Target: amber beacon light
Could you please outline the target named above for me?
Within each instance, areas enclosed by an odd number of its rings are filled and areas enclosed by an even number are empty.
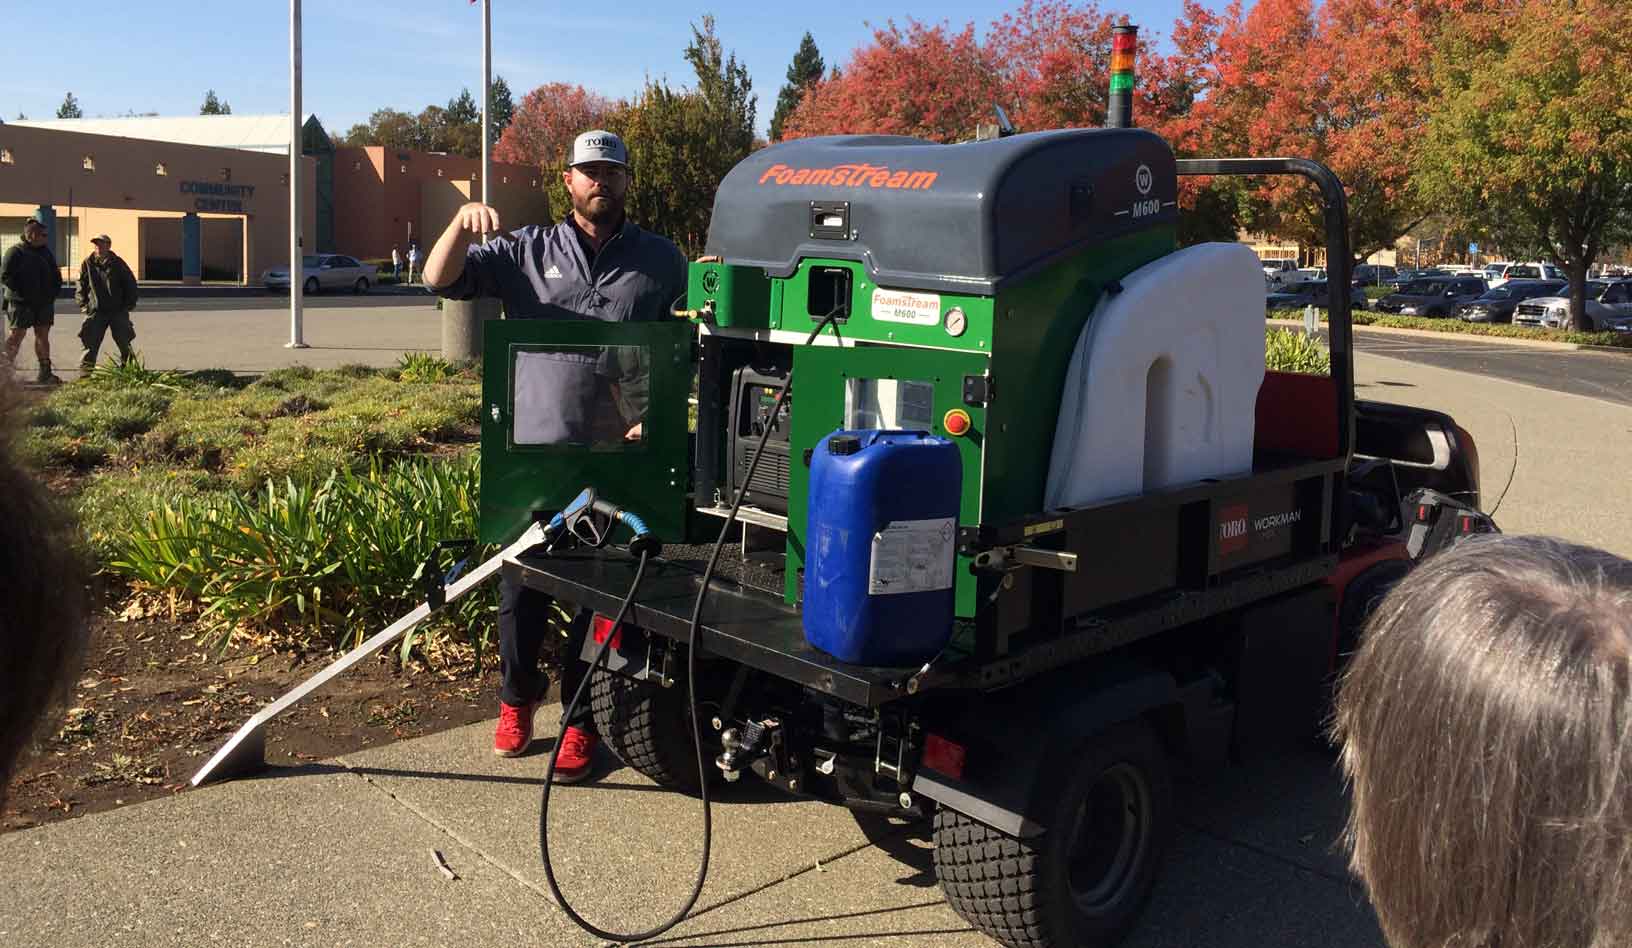
[[[1127,128],[1133,126],[1132,101],[1135,78],[1135,59],[1138,27],[1130,24],[1122,24],[1113,27],[1110,87],[1107,112],[1107,128]]]

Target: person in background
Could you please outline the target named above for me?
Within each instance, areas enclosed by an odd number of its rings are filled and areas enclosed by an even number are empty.
[[[417,242],[410,242],[407,253],[408,275],[408,281],[410,284],[415,282],[416,278],[415,276],[418,265],[419,257],[419,252]]]
[[[1632,563],[1597,549],[1540,537],[1478,536],[1435,555],[1401,582],[1380,604],[1340,685],[1334,729],[1353,794],[1347,838],[1353,868],[1367,888],[1386,938],[1392,948],[1542,948],[1603,948],[1632,944]]]
[[[39,364],[37,382],[41,384],[60,384],[61,380],[52,373],[49,334],[54,321],[54,302],[63,282],[58,264],[48,244],[48,232],[44,221],[35,216],[25,223],[21,239],[5,251],[0,261],[0,284],[3,288],[0,306],[5,312],[9,332],[5,342],[5,356],[13,367],[28,330],[33,330],[35,353]]]
[[[0,374],[0,495],[6,498],[5,516],[0,517],[0,590],[0,668],[0,806],[4,801],[14,765],[77,676],[87,631],[86,566],[75,551],[71,527],[40,480],[20,463],[15,447],[15,416],[20,403],[16,381]]]
[[[138,301],[138,284],[129,266],[111,250],[111,238],[104,234],[91,239],[96,250],[84,260],[80,268],[75,299],[86,318],[78,333],[84,349],[80,365],[81,370],[90,372],[95,366],[100,346],[105,335],[110,331],[120,354],[120,365],[127,363],[133,355],[131,346],[136,334],[129,314]]]
[[[403,263],[403,257],[401,252],[399,246],[394,244],[392,248],[391,259],[393,270],[393,280],[400,282],[401,271]]]

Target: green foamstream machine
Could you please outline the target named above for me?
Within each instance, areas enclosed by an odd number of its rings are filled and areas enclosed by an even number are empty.
[[[503,565],[510,578],[598,616],[581,661],[600,661],[587,686],[601,736],[625,763],[663,786],[704,797],[745,776],[877,818],[931,820],[938,878],[949,903],[976,928],[1007,945],[1111,945],[1134,924],[1155,880],[1174,819],[1170,774],[1307,740],[1320,727],[1333,675],[1375,598],[1425,552],[1412,533],[1477,507],[1477,460],[1468,434],[1440,413],[1354,402],[1347,292],[1332,296],[1329,376],[1265,371],[1263,270],[1243,244],[1178,245],[1181,174],[1298,174],[1324,194],[1333,287],[1348,285],[1342,186],[1323,166],[1301,160],[1177,161],[1162,138],[1139,129],[1037,131],[948,146],[886,135],[801,139],[754,152],[720,184],[704,258],[690,265],[687,294],[669,323],[495,322],[486,332],[482,524],[485,542],[504,543],[592,487],[603,503],[636,512],[663,548],[635,554],[594,527],[590,543],[527,551]],[[881,597],[880,571],[943,570],[946,628],[919,629],[903,618],[873,634],[944,643],[933,652],[885,666],[845,660],[825,649],[806,609],[820,593],[814,561],[834,539],[821,525],[834,504],[875,518],[850,540],[853,598]],[[601,440],[561,447],[517,436],[540,405],[528,378],[531,363],[579,352],[599,363],[642,366],[643,414],[614,413]],[[892,431],[955,448],[955,469],[930,483],[884,479],[854,493],[812,493],[824,465]],[[956,480],[947,531],[906,544],[883,542],[898,524],[881,498],[925,493]]]
[[[686,295],[663,321],[499,320],[484,330],[481,540],[507,548],[482,568],[593,614],[595,632],[571,661],[594,661],[585,692],[602,738],[624,763],[664,787],[704,798],[704,859],[691,899],[669,923],[628,935],[603,930],[562,904],[585,929],[617,941],[652,937],[685,916],[707,875],[709,798],[748,780],[848,808],[864,820],[924,820],[935,839],[934,869],[948,903],[975,928],[1009,946],[1111,945],[1134,926],[1161,868],[1175,818],[1171,775],[1264,755],[1317,733],[1336,673],[1378,595],[1432,550],[1490,522],[1478,513],[1478,460],[1471,438],[1445,414],[1354,400],[1344,190],[1327,168],[1301,159],[1180,160],[1150,131],[1116,127],[1032,132],[950,145],[892,136],[833,136],[780,143],[747,156],[719,185],[704,257],[690,265]],[[1328,375],[1265,371],[1264,275],[1254,253],[1239,243],[1179,244],[1179,181],[1184,175],[1300,175],[1322,193],[1330,283]],[[834,654],[831,622],[849,606],[875,617],[869,644],[931,643],[882,665]],[[935,448],[936,467],[861,465],[908,444]],[[899,595],[924,595],[934,608],[866,611]],[[540,843],[549,864],[546,788]]]

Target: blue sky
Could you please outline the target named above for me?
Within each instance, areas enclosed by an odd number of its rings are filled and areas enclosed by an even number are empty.
[[[0,19],[12,53],[27,51],[28,68],[19,68],[16,58],[0,75],[0,117],[53,118],[66,92],[73,91],[87,116],[156,111],[165,115],[194,115],[210,87],[239,114],[288,112],[288,4],[285,0],[139,1],[118,12],[118,5],[0,0]],[[550,80],[579,83],[613,98],[633,95],[649,75],[685,85],[692,76],[682,57],[691,22],[712,11],[722,40],[748,67],[759,101],[759,128],[766,128],[783,75],[804,31],[810,30],[830,67],[872,36],[868,25],[909,18],[984,26],[1014,4],[913,0],[837,0],[795,5],[745,0],[717,0],[710,7],[637,0],[621,5],[493,0],[494,71],[505,76],[519,101],[524,92]],[[303,5],[304,107],[337,133],[385,106],[414,112],[480,86],[480,12],[466,0],[306,0]],[[1104,8],[1127,13],[1134,22],[1165,37],[1181,8],[1180,0],[1131,0]]]

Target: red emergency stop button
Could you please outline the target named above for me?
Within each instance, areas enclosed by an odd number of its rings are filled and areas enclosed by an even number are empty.
[[[952,409],[947,412],[943,418],[943,427],[947,434],[960,437],[966,434],[972,426],[971,416],[964,409]]]

